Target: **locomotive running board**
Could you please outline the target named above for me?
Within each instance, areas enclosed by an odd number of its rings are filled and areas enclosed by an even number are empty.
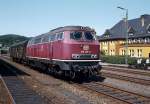
[[[36,59],[40,59],[47,60],[51,60],[49,58],[45,58],[37,57],[26,56],[26,57]]]
[[[53,61],[57,61],[70,62],[100,62],[102,60],[66,60],[56,59],[52,59]]]
[[[101,62],[101,60],[68,60],[56,59],[52,59],[53,61],[57,61],[70,62]],[[26,56],[30,58],[40,59],[47,60],[51,60],[48,58],[44,58],[36,57]]]

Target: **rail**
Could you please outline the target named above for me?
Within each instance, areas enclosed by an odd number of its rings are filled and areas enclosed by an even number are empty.
[[[3,101],[1,101],[5,104],[16,104],[12,96],[5,83],[2,77],[0,75],[0,81],[1,85],[2,89],[1,87],[1,91],[4,95],[3,96]],[[2,97],[2,94],[1,95]]]
[[[123,80],[136,83],[138,84],[147,85],[147,86],[150,85],[150,80],[143,79],[132,77],[127,76],[123,75],[116,74],[109,72],[102,72],[102,74],[100,74],[104,77],[106,77],[113,78]]]
[[[107,85],[97,82],[94,82],[90,83],[86,83],[78,86],[82,86],[82,88],[86,88],[86,89],[94,91],[100,94],[103,94],[112,98],[125,102],[131,104],[149,104],[150,100],[149,100],[150,98],[145,96],[140,95],[135,93],[129,92],[121,89],[115,88],[111,86]]]

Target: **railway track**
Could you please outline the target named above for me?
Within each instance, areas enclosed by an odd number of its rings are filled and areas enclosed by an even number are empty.
[[[102,68],[103,70],[107,70],[119,72],[122,72],[132,74],[130,73],[135,74],[147,76],[150,76],[150,71],[137,70],[133,69],[121,68],[117,67],[103,66]]]
[[[11,102],[11,104],[48,104],[48,103],[45,98],[42,97],[38,94],[29,88],[28,87],[25,83],[20,77],[24,76],[28,76],[27,74],[18,70],[11,66],[10,66],[6,63],[1,60],[0,61],[0,68],[1,66],[0,72],[1,76],[2,76],[5,83],[9,91],[12,96],[14,102]]]
[[[84,89],[93,90],[91,91],[96,92],[100,94],[103,94],[112,98],[115,99],[119,100],[126,103],[133,104],[150,104],[149,101],[150,103],[149,97],[144,96],[134,93],[126,91],[116,88],[110,86],[97,82],[89,82],[91,83],[78,84],[76,84]]]
[[[0,91],[2,95],[3,93],[3,96],[0,96],[0,104],[15,104],[14,100],[11,95],[2,77],[0,75]]]
[[[138,78],[128,76],[116,74],[109,72],[102,72],[102,74],[100,74],[104,77],[107,77],[112,78],[119,79],[127,81],[132,82],[139,84],[140,84],[148,86],[150,85],[150,80],[149,80]]]
[[[81,85],[80,84],[78,85],[83,87],[82,88],[94,91],[100,94],[103,94],[110,97],[121,101],[129,104],[150,104],[150,98],[145,96],[140,95],[135,93],[130,92],[116,88],[115,88],[111,86],[107,85],[97,82],[93,82],[89,83],[85,83]]]

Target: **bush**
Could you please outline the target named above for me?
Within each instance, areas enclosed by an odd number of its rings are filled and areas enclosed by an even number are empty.
[[[100,59],[104,62],[115,64],[125,64],[125,57],[123,56],[101,56]]]
[[[125,64],[125,56],[101,56],[100,58],[103,62],[115,64]],[[128,57],[128,64],[131,65],[136,65],[137,63],[137,58]]]
[[[128,60],[128,64],[131,65],[136,65],[137,63],[137,58],[133,58],[129,57]]]
[[[105,53],[102,49],[100,52],[100,55],[105,55]]]

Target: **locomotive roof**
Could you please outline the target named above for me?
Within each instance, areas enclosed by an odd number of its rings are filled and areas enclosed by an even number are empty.
[[[27,44],[28,40],[24,40],[26,41],[19,42],[12,45],[9,47],[15,47],[21,45]]]
[[[51,30],[49,31],[51,32],[55,32],[53,33],[58,32],[64,31],[75,30],[84,30],[93,31],[95,30],[91,28],[86,26],[66,26],[62,27],[59,27],[55,29]]]
[[[68,31],[75,31],[79,30],[80,32],[80,30],[87,31],[94,31],[95,33],[95,30],[89,27],[85,26],[65,26],[63,27],[59,27],[55,29],[53,29],[48,32],[37,36],[31,39],[33,39],[40,38],[44,36],[54,34],[59,32]]]

